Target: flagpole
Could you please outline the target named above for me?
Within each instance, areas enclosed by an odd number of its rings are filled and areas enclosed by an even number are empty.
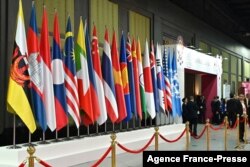
[[[112,123],[113,128],[113,132],[115,132],[115,125],[116,124]]]
[[[13,121],[13,145],[7,148],[11,149],[15,149],[22,148],[20,146],[16,146],[16,114],[14,114]]]
[[[36,146],[36,144],[31,143],[31,134],[29,130],[29,136],[28,143],[27,143],[22,146]]]
[[[135,129],[135,116],[133,116],[133,129]]]
[[[122,122],[120,122],[120,131],[122,131]]]
[[[43,137],[42,141],[37,144],[48,144],[50,143],[46,141],[45,138],[45,131],[43,131]]]
[[[96,134],[98,135],[99,134],[98,127],[98,123],[96,121]]]
[[[105,122],[104,126],[105,124],[104,129],[105,127],[104,132],[106,135],[107,131],[107,122]]]
[[[145,128],[147,125],[147,118],[146,114],[144,114],[145,118]]]
[[[152,125],[152,118],[150,116],[150,128]]]
[[[89,136],[90,135],[89,128],[89,124],[87,127],[87,135]]]
[[[127,132],[129,129],[129,121],[127,121]]]

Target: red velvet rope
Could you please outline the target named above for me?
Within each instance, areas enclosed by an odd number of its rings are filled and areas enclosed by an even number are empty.
[[[91,166],[91,167],[95,167],[99,166],[99,165],[107,156],[111,151],[112,149],[111,145],[108,149],[96,163]]]
[[[159,136],[165,141],[171,143],[176,142],[181,138],[182,138],[185,133],[186,129],[184,129],[180,136],[173,140],[166,139],[166,138],[159,133]]]
[[[233,127],[231,128],[229,127],[230,130],[235,129],[237,127],[238,121],[239,120],[236,120]]]
[[[18,166],[19,167],[25,167],[25,166],[27,162],[27,158]]]
[[[52,167],[52,166],[48,164],[44,161],[36,157],[35,159],[42,165],[45,167]]]
[[[200,135],[196,136],[195,137],[192,133],[191,136],[195,139],[200,139],[203,135],[205,131],[207,128],[207,126],[204,126],[204,128],[201,133]]]
[[[217,127],[215,127],[210,124],[210,128],[214,130],[219,130],[224,126],[224,122],[223,122]]]
[[[118,146],[125,151],[131,153],[135,154],[143,152],[151,143],[155,137],[155,135],[153,135],[147,144],[142,148],[138,150],[132,150],[125,147],[119,143],[117,143]]]

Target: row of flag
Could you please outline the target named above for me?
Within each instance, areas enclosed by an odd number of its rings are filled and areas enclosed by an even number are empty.
[[[81,17],[78,31],[78,35],[75,44],[71,27],[70,17],[68,17],[67,25],[65,35],[65,42],[63,54],[61,51],[57,11],[55,11],[54,21],[53,44],[51,53],[50,46],[46,8],[44,6],[43,13],[40,41],[39,46],[35,7],[33,3],[31,14],[27,40],[24,25],[24,19],[21,0],[20,0],[17,18],[17,25],[7,97],[7,110],[18,115],[32,133],[36,130],[36,120],[44,132],[48,128],[52,131],[58,131],[67,125],[70,115],[73,119],[78,129],[81,123],[87,126],[96,122],[100,125],[107,121],[108,116],[113,123],[118,123],[122,121],[129,121],[134,116],[135,118],[142,119],[143,114],[154,119],[157,112],[164,112],[172,111],[173,116],[181,116],[181,110],[175,51],[171,52],[165,48],[162,56],[161,46],[156,45],[156,53],[152,42],[149,53],[148,43],[146,40],[144,56],[142,61],[140,41],[133,40],[131,45],[130,37],[128,36],[126,42],[123,32],[121,37],[119,54],[117,45],[115,31],[113,35],[111,47],[110,45],[108,31],[106,28],[102,55],[100,57],[97,34],[95,25],[93,29],[92,42],[89,38],[89,34],[86,22],[84,27]]]

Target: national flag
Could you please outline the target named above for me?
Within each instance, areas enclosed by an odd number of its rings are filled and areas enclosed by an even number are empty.
[[[154,94],[155,108],[156,112],[159,112],[160,110],[159,97],[157,87],[157,83],[156,68],[154,48],[153,41],[151,44],[150,59],[151,74],[152,78],[153,94]]]
[[[64,50],[65,54],[64,61],[65,67],[64,65],[65,73],[65,78],[66,96],[67,108],[68,112],[73,119],[75,123],[77,128],[79,128],[80,124],[79,102],[78,89],[78,87],[76,73],[76,69],[75,58],[74,47],[73,34],[71,28],[71,24],[70,17],[68,17],[66,30],[65,37],[65,43]]]
[[[30,74],[31,86],[31,98],[33,111],[35,114],[36,119],[43,131],[44,132],[46,131],[47,127],[46,115],[45,106],[43,100],[44,99],[43,94],[43,75],[42,70],[43,62],[41,57],[39,53],[38,34],[37,24],[36,19],[36,12],[34,3],[32,3],[32,8],[31,13],[30,22],[28,30],[28,51],[29,55],[28,58]]]
[[[103,86],[103,80],[101,68],[100,57],[99,52],[98,39],[96,34],[97,34],[96,30],[96,26],[94,25],[93,31],[92,42],[92,59],[95,76],[96,82],[96,86],[98,98],[98,100],[100,108],[100,115],[97,121],[99,125],[103,124],[107,119],[107,111],[105,102],[105,98]]]
[[[65,79],[62,56],[61,54],[60,39],[60,33],[58,23],[58,17],[56,12],[55,11],[54,20],[54,29],[53,40],[52,59],[52,68],[53,82],[54,94],[56,113],[56,130],[58,131],[62,128],[67,125],[68,121],[67,113],[66,94],[64,82]]]
[[[127,37],[126,49],[127,65],[128,69],[129,83],[130,91],[131,107],[131,111],[135,116],[136,117],[137,117],[136,110],[136,98],[135,93],[134,76],[133,64],[132,61],[133,61],[131,51],[131,44],[129,34]]]
[[[159,98],[159,105],[160,111],[165,113],[165,91],[164,76],[162,66],[162,60],[161,56],[162,58],[161,49],[160,47],[157,43],[156,48],[156,61],[157,67],[156,65],[157,77],[157,87]]]
[[[134,80],[135,95],[136,105],[136,110],[138,115],[141,120],[142,120],[142,112],[141,105],[140,92],[139,79],[138,64],[136,50],[136,44],[135,40],[133,40],[132,45],[132,62],[133,66]]]
[[[103,81],[104,87],[105,99],[107,110],[107,112],[110,118],[113,123],[117,120],[119,116],[118,114],[118,110],[117,106],[115,90],[113,74],[112,65],[111,53],[108,35],[108,31],[106,28],[105,32],[105,36],[102,60],[102,69]]]
[[[43,76],[44,82],[43,87],[44,101],[46,109],[46,116],[47,124],[51,131],[54,131],[56,128],[56,122],[55,103],[54,97],[53,82],[52,71],[51,64],[50,45],[49,41],[48,22],[47,18],[47,14],[45,6],[44,5],[43,11],[42,26],[41,30],[40,45],[40,54],[44,63],[43,64],[42,72],[43,70]]]
[[[139,38],[138,37],[136,50],[137,58],[138,66],[139,82],[140,90],[141,106],[142,110],[144,113],[145,117],[147,117],[147,113],[146,102],[145,95],[144,80],[143,70],[142,63],[141,49],[140,42]]]
[[[156,114],[155,107],[154,96],[152,83],[151,70],[149,56],[149,51],[148,44],[147,40],[146,40],[144,56],[143,63],[144,61],[143,71],[144,77],[145,91],[146,103],[147,111],[153,120],[154,117],[155,119]]]
[[[89,76],[87,58],[86,51],[85,38],[85,34],[83,30],[83,25],[82,18],[80,18],[80,22],[79,27],[77,41],[75,49],[76,68],[77,74],[76,72],[78,84],[78,90],[80,109],[82,109],[84,111],[84,115],[82,119],[93,120],[94,120],[93,115],[93,109],[91,97],[90,86]],[[87,125],[84,121],[83,123],[87,126]],[[87,118],[84,117],[89,117]]]
[[[115,32],[114,30],[113,35],[112,43],[111,56],[112,60],[113,72],[115,86],[116,98],[118,109],[118,116],[119,116],[117,120],[115,121],[118,123],[120,122],[127,117],[126,107],[125,102],[124,96],[123,85],[121,76],[121,72],[120,67],[118,53],[116,39]]]
[[[173,113],[173,117],[180,116],[182,115],[181,101],[179,89],[179,84],[177,72],[177,63],[175,50],[173,51],[172,68],[171,83],[172,99],[172,104],[173,104],[172,108]]]
[[[85,120],[84,119],[85,123],[92,124],[99,118],[100,114],[100,108],[98,99],[97,90],[95,74],[93,67],[91,52],[91,48],[90,43],[89,34],[87,26],[87,22],[85,20],[85,38],[86,50],[88,66],[89,78],[90,82],[90,86],[91,96],[92,104],[94,104],[93,113],[93,119],[91,120]]]
[[[122,34],[120,46],[120,62],[121,74],[123,86],[124,96],[126,105],[126,109],[127,113],[126,121],[129,121],[132,117],[131,107],[130,92],[129,85],[128,72],[127,65],[126,50],[125,41],[123,33]]]
[[[17,16],[17,23],[13,54],[11,67],[10,72],[9,84],[7,94],[7,110],[12,113],[17,114],[28,128],[31,133],[33,133],[36,129],[36,125],[34,117],[31,108],[26,92],[28,88],[28,84],[30,83],[30,78],[28,73],[27,50],[26,35],[24,23],[24,19],[22,5],[22,1],[20,0],[19,3],[19,8]]]
[[[163,69],[164,76],[165,88],[166,96],[165,100],[166,100],[165,104],[165,108],[168,112],[172,111],[172,101],[171,86],[170,79],[169,68],[171,65],[171,59],[169,50],[167,53],[167,49],[164,45],[163,58],[163,63],[162,61]]]

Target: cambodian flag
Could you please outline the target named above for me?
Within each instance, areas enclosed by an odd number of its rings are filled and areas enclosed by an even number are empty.
[[[107,112],[110,118],[113,123],[118,119],[118,110],[117,106],[115,90],[113,74],[112,65],[111,53],[107,28],[105,31],[105,37],[103,53],[102,60],[102,70],[104,89],[106,106],[107,108]]]
[[[32,7],[29,29],[28,30],[28,51],[29,55],[28,58],[30,73],[31,87],[32,107],[35,114],[36,119],[44,132],[46,131],[47,127],[46,115],[45,106],[43,100],[43,79],[42,66],[43,62],[41,56],[39,55],[38,34],[36,18],[36,13],[34,4],[33,2]]]
[[[63,63],[60,46],[60,38],[59,33],[58,18],[57,13],[55,13],[54,20],[54,29],[53,44],[52,63],[53,84],[55,98],[56,118],[56,125],[57,123],[56,130],[58,131],[62,128],[67,125],[68,121],[67,113],[66,96],[64,81],[64,72]]]

